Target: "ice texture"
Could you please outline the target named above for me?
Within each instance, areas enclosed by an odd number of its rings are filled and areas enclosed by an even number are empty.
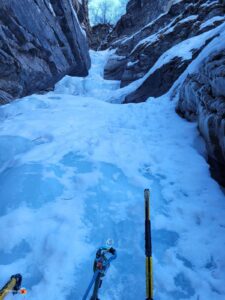
[[[176,103],[169,101],[169,95],[156,99],[151,98],[146,103],[123,105],[119,104],[123,96],[133,85],[120,90],[118,82],[106,81],[102,78],[103,67],[109,53],[105,52],[92,53],[93,66],[89,76],[85,79],[66,77],[57,85],[56,90],[45,95],[34,95],[14,102],[0,108],[1,123],[0,142],[0,224],[1,232],[0,255],[0,282],[2,286],[11,274],[20,272],[24,278],[23,284],[28,290],[28,298],[34,300],[46,299],[51,300],[81,299],[92,277],[92,266],[96,249],[104,244],[109,237],[113,239],[118,252],[118,258],[113,262],[100,290],[100,298],[106,300],[136,300],[145,298],[144,214],[143,192],[144,188],[151,188],[151,207],[155,300],[176,300],[180,299],[201,300],[225,300],[224,272],[225,260],[224,252],[225,242],[225,202],[224,195],[218,184],[210,177],[209,167],[197,145],[200,138],[195,124],[189,123],[177,116],[175,112]],[[21,300],[21,295],[13,298]]]

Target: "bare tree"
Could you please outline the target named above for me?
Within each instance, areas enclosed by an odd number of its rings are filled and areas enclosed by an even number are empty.
[[[111,20],[109,19],[111,18],[110,13],[111,15],[110,9],[110,5],[108,1],[106,0],[105,0],[100,3],[100,13],[101,13],[100,17],[101,23],[110,23]]]
[[[92,24],[96,24],[101,23],[105,24],[108,23],[113,24],[125,10],[126,9],[124,9],[128,0],[120,0],[120,2],[115,2],[111,0],[97,0],[99,1],[93,0],[89,0],[90,19],[91,19]]]

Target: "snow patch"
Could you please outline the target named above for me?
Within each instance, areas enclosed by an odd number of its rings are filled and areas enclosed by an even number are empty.
[[[209,26],[215,25],[213,24],[216,22],[225,20],[225,18],[222,16],[216,16],[212,18],[201,24],[200,29],[203,29]]]

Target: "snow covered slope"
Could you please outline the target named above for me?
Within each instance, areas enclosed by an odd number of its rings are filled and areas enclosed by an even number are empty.
[[[81,299],[92,276],[92,265],[96,248],[104,244],[107,238],[113,238],[118,252],[118,258],[112,265],[101,289],[101,300],[140,300],[145,298],[144,217],[143,189],[147,187],[152,190],[152,217],[155,295],[155,300],[177,300],[181,299],[204,300],[221,300],[225,299],[224,274],[225,260],[224,254],[225,240],[225,206],[224,195],[217,183],[210,177],[209,168],[204,158],[204,145],[198,133],[196,126],[181,119],[175,112],[176,103],[170,102],[166,96],[139,104],[120,105],[110,103],[111,98],[122,94],[116,81],[105,81],[102,77],[104,63],[108,56],[108,52],[92,53],[93,68],[86,79],[65,77],[58,85],[56,91],[43,95],[34,95],[14,102],[0,108],[0,189],[1,193],[0,216],[1,239],[0,248],[0,281],[2,285],[11,274],[19,272],[24,275],[24,286],[30,291],[26,299],[37,300],[62,300]],[[12,299],[21,299],[20,295]]]
[[[112,79],[121,80],[121,87],[128,86],[130,91],[125,97],[124,103],[137,103],[145,101],[150,97],[159,97],[168,92],[174,87],[174,93],[171,93],[171,100],[176,93],[180,99],[177,109],[177,113],[191,121],[197,121],[199,130],[207,145],[207,161],[210,162],[212,176],[225,188],[225,65],[225,48],[224,44],[225,26],[225,1],[221,0],[210,1],[200,0],[184,0],[180,1],[174,1],[168,11],[144,26],[139,25],[136,31],[124,36],[121,23],[120,33],[109,46],[114,49],[106,64],[104,74],[106,79]],[[144,5],[143,8],[146,16],[151,15]],[[137,10],[133,9],[132,14],[137,15]],[[147,0],[143,2],[151,3],[151,0]],[[123,24],[124,17],[120,20]],[[139,13],[139,19],[143,15]],[[134,1],[130,0],[130,4]]]

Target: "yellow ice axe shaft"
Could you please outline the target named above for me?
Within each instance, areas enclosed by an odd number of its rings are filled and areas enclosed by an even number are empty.
[[[153,285],[152,256],[151,228],[150,211],[150,193],[149,189],[145,189],[144,193],[145,203],[145,245],[146,265],[146,300],[153,300]]]
[[[0,291],[0,300],[6,299],[4,298],[11,292],[17,292],[19,289],[21,284],[22,278],[23,277],[19,274],[15,275],[12,275],[10,279]]]

